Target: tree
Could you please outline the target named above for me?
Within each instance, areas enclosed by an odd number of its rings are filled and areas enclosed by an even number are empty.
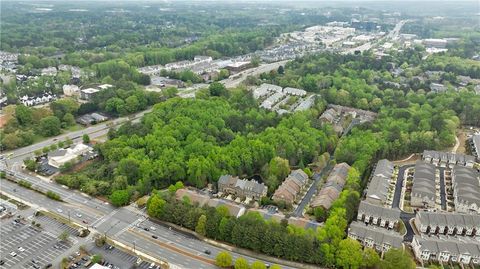
[[[228,92],[226,88],[222,83],[218,82],[214,82],[209,85],[209,91],[211,96],[227,96],[228,94]]]
[[[391,249],[385,253],[383,261],[379,264],[382,269],[392,269],[401,268],[409,269],[413,269],[417,268],[415,263],[409,254],[401,249],[391,248],[393,249]]]
[[[67,126],[71,126],[75,125],[75,120],[74,116],[70,113],[66,113],[63,117],[63,121],[66,125]]]
[[[216,257],[216,265],[220,267],[224,268],[232,266],[232,257],[230,253],[225,251],[223,251],[219,253],[218,254]]]
[[[83,143],[85,144],[89,144],[90,142],[90,138],[88,134],[84,134],[82,137]]]
[[[240,257],[236,259],[234,267],[236,269],[249,269],[250,267],[248,262],[245,258],[241,257]]]
[[[254,261],[251,265],[251,269],[266,269],[266,267],[265,263],[264,263],[260,261]]]
[[[68,241],[70,235],[69,234],[67,231],[63,231],[58,237],[61,241]]]
[[[195,231],[200,234],[204,236],[206,235],[206,225],[207,219],[205,215],[201,215],[195,228]]]
[[[285,74],[284,73],[284,67],[283,66],[279,66],[277,70],[277,73],[281,75]]]
[[[61,123],[59,119],[57,117],[53,116],[49,116],[40,120],[40,122],[38,128],[39,133],[43,136],[46,137],[54,136],[60,134],[61,130]]]
[[[130,195],[128,191],[126,190],[115,190],[109,197],[110,200],[113,205],[119,207],[117,206],[122,206],[127,205],[130,200]]]
[[[23,105],[17,105],[15,108],[15,116],[17,120],[20,125],[25,126],[32,123],[32,109],[29,108]]]
[[[163,215],[164,208],[166,204],[166,201],[161,198],[161,197],[157,195],[153,195],[149,200],[147,203],[147,212],[149,216],[159,218]]]
[[[345,268],[358,268],[361,266],[363,259],[362,251],[362,247],[359,242],[350,238],[348,238],[343,240],[339,242],[338,248],[336,252],[336,263],[338,267]]]
[[[101,260],[102,262],[102,255],[98,254],[96,254],[92,256],[91,260],[92,264],[99,263]]]
[[[374,249],[370,248],[365,248],[363,252],[363,261],[362,266],[369,268],[374,268],[378,266],[380,262],[380,258],[378,254]]]

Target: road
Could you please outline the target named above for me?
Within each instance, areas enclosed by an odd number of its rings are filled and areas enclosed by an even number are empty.
[[[445,168],[443,167],[438,167],[439,171],[440,194],[441,206],[442,210],[447,210],[446,194],[445,181]]]
[[[33,156],[33,152],[37,150],[41,150],[45,147],[49,146],[59,141],[63,141],[69,138],[76,142],[81,142],[83,134],[88,134],[90,137],[92,139],[106,135],[111,127],[119,125],[127,121],[135,121],[140,119],[144,115],[152,111],[152,108],[140,112],[126,117],[119,118],[103,123],[99,124],[77,131],[71,132],[54,137],[48,139],[32,145],[10,151],[2,152],[3,156],[7,156],[11,155],[6,161],[9,167],[23,163],[23,161],[25,158]]]
[[[219,81],[225,85],[225,87],[230,88],[237,87],[242,82],[249,76],[256,76],[266,72],[269,72],[273,70],[277,70],[279,66],[284,66],[290,60],[283,60],[285,61],[281,61],[273,63],[263,64],[257,67],[248,69],[231,76],[227,79],[221,81]]]
[[[396,183],[394,196],[392,204],[393,209],[394,208],[399,208],[400,201],[401,197],[402,187],[403,189],[403,183],[405,179],[405,171],[409,168],[414,167],[414,165],[406,165],[399,168],[397,181]],[[410,219],[411,219],[415,217],[415,213],[408,213],[402,210],[400,210],[400,217],[404,223],[406,228],[407,233],[406,233],[404,237],[404,241],[409,242],[413,241],[414,232],[412,226],[411,228]]]
[[[153,222],[149,221],[145,213],[131,206],[120,208],[116,208],[97,199],[88,196],[79,192],[66,189],[54,183],[49,182],[18,172],[13,172],[9,170],[9,174],[32,183],[37,187],[47,190],[51,190],[60,194],[64,202],[54,201],[37,192],[21,187],[14,183],[7,180],[1,180],[0,188],[2,192],[31,204],[35,210],[43,209],[63,216],[78,224],[88,228],[93,231],[105,235],[109,238],[131,247],[134,241],[137,252],[159,258],[167,261],[182,268],[218,268],[212,264],[216,254],[224,249],[213,246],[203,241]],[[147,232],[137,227],[137,225],[141,227],[155,227],[158,239],[154,240],[151,236],[152,231]],[[230,251],[235,258],[241,256],[251,261],[259,259]],[[202,253],[207,249],[211,251],[210,255]],[[198,257],[208,260],[208,262],[199,260]],[[282,268],[293,268],[286,266],[282,265]],[[88,224],[83,223],[85,220]],[[263,261],[270,264],[271,262]]]

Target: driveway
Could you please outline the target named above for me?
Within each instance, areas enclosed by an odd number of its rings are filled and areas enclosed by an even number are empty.
[[[446,202],[446,198],[445,179],[445,168],[443,167],[438,167],[438,168],[440,172],[440,190],[441,206],[442,210],[446,210],[447,208]]]

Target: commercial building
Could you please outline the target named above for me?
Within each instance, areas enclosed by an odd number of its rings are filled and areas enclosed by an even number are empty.
[[[467,213],[480,214],[480,173],[476,169],[459,166],[455,166],[452,170],[452,181],[454,201],[455,207],[455,211],[461,213]]]
[[[359,207],[357,216],[357,220],[363,222],[367,224],[378,226],[385,228],[392,229],[396,226],[400,218],[400,210],[397,208],[393,209],[380,206],[379,205],[371,204],[365,201],[361,201]]]
[[[248,198],[254,200],[259,200],[263,197],[267,195],[267,186],[254,180],[240,179],[238,177],[234,177],[230,175],[224,175],[219,178],[218,184],[218,192],[224,194],[231,194],[237,196],[235,197]]]
[[[430,212],[418,211],[414,220],[418,231],[424,234],[437,235],[447,235],[459,237],[460,236],[468,236],[472,237],[480,234],[480,215],[475,215],[454,213]]]
[[[390,198],[389,196],[394,169],[394,164],[386,159],[381,159],[377,164],[374,170],[366,191],[366,201],[372,204],[376,204],[382,206],[387,204],[387,200]]]
[[[322,188],[316,196],[310,206],[314,208],[318,207],[322,207],[326,209],[329,209],[334,201],[339,197],[341,191],[342,191],[346,181],[350,167],[347,163],[340,163],[335,166],[332,171],[327,178],[326,182]]]
[[[470,167],[470,168],[474,166],[475,160],[474,156],[445,152],[425,150],[423,153],[422,158],[425,162],[431,163],[437,166],[444,167],[452,167],[455,165]]]
[[[360,222],[352,222],[349,227],[348,232],[348,237],[358,241],[365,247],[372,248],[379,252],[387,252],[391,248],[401,248],[402,246],[403,237],[399,233],[374,226],[365,224]]]
[[[108,117],[98,113],[93,113],[89,114],[86,114],[79,117],[75,120],[80,124],[81,124],[85,126],[91,125],[106,121],[108,120]]]
[[[103,90],[113,87],[112,85],[108,84],[103,84],[95,87],[88,88],[80,90],[80,98],[84,100],[88,100],[88,101],[92,100],[97,93]]]
[[[74,85],[63,85],[63,92],[65,96],[76,96],[80,94],[80,90],[78,86]]]
[[[77,162],[79,157],[80,157],[89,152],[92,151],[92,148],[84,144],[78,144],[71,148],[63,149],[59,149],[48,154],[48,164],[56,168],[60,168],[60,167],[68,162]]]
[[[438,237],[428,237],[415,235],[412,242],[412,248],[415,256],[418,260],[426,262],[430,261],[446,263],[451,262],[455,263],[468,264],[472,263],[476,265],[480,264],[480,244],[478,239],[463,238],[459,239],[444,236]]]
[[[436,199],[436,185],[435,181],[436,177],[436,169],[434,165],[421,161],[417,161],[415,165],[415,169],[411,194],[411,205],[415,207],[434,208]]]
[[[291,172],[290,174],[277,189],[272,197],[272,201],[278,202],[282,201],[289,205],[293,204],[297,197],[299,193],[305,186],[308,182],[308,176],[305,172],[300,169],[298,169]]]
[[[234,62],[230,64],[229,64],[224,68],[233,73],[239,72],[246,69],[251,67],[251,62],[249,61],[241,61],[237,62]]]

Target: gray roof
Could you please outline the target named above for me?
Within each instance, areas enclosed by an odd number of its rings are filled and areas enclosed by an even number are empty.
[[[304,185],[306,184],[308,180],[308,176],[303,170],[299,169],[295,170],[293,170],[287,178],[287,179],[290,178],[294,179],[302,185]]]
[[[431,253],[448,252],[452,255],[458,256],[461,254],[469,254],[473,257],[480,257],[480,243],[478,239],[462,238],[454,238],[442,236],[442,237],[434,236],[436,237],[430,237],[414,235],[414,240],[418,242],[421,246],[421,250],[429,250]]]
[[[397,208],[393,209],[391,208],[387,208],[369,203],[365,201],[361,201],[359,207],[358,212],[359,214],[363,213],[372,216],[384,219],[395,220],[401,219],[400,218],[400,210]]]
[[[433,151],[429,150],[425,150],[423,153],[423,158],[426,158],[437,159],[441,161],[452,163],[467,164],[465,163],[473,162],[475,161],[475,157],[470,155],[459,154],[448,152]]]
[[[420,211],[416,214],[421,224],[426,225],[434,226],[465,227],[473,227],[476,225],[480,225],[480,215],[475,215],[463,214],[448,212],[450,213],[432,212],[426,212]]]
[[[378,162],[373,173],[373,175],[368,186],[367,192],[366,196],[370,198],[382,201],[384,203],[386,202],[389,186],[389,182],[393,174],[394,167],[393,163],[385,159]]]
[[[414,180],[413,179],[412,194],[410,195],[417,197],[426,197],[432,200],[436,199],[435,198],[435,171],[436,169],[434,165],[420,161],[417,161],[415,165]]]
[[[376,245],[381,245],[385,242],[395,248],[399,248],[402,246],[403,236],[396,232],[371,225],[366,225],[363,223],[354,221],[350,224],[349,233],[355,235],[360,238],[363,239],[367,238],[373,240]]]
[[[454,192],[457,201],[461,201],[468,204],[476,203],[480,207],[480,185],[479,180],[480,174],[475,169],[459,166],[454,166],[452,173]]]
[[[472,140],[475,152],[476,152],[478,158],[480,159],[480,134],[477,134],[472,136]]]

